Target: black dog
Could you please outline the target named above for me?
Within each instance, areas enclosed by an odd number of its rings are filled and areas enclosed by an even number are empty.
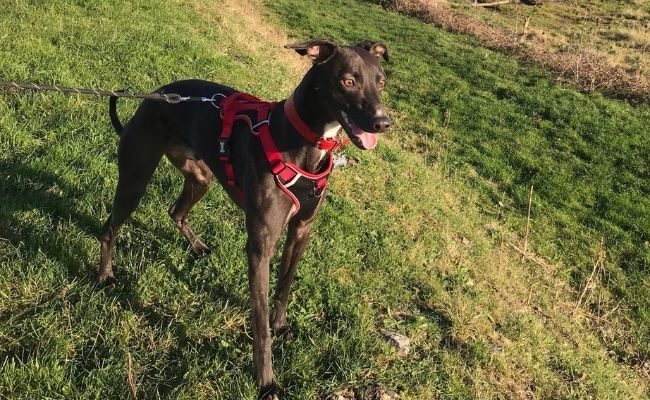
[[[355,46],[340,46],[328,39],[317,39],[286,47],[312,59],[313,65],[289,99],[275,104],[264,103],[223,85],[197,80],[175,82],[161,88],[158,92],[213,98],[216,102],[171,104],[145,100],[124,128],[116,116],[116,98],[111,99],[110,114],[113,124],[120,135],[119,152],[119,179],[111,213],[100,233],[101,257],[97,281],[102,286],[114,281],[111,259],[118,230],[137,206],[156,167],[164,154],[185,176],[183,191],[168,212],[195,252],[202,255],[210,251],[192,231],[187,221],[187,215],[192,206],[203,197],[215,176],[231,197],[245,212],[246,221],[249,288],[254,338],[254,361],[260,394],[266,398],[277,398],[277,388],[271,360],[271,327],[277,336],[288,331],[286,310],[290,286],[298,263],[305,249],[314,218],[322,202],[326,182],[332,167],[332,150],[345,143],[338,133],[343,129],[351,142],[361,149],[372,149],[377,143],[376,133],[385,132],[392,125],[379,97],[386,81],[379,59],[389,59],[386,45],[379,42],[364,41]],[[282,256],[272,320],[269,324],[269,264],[281,234],[288,225],[288,233]]]

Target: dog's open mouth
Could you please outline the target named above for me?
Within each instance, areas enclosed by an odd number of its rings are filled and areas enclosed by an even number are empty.
[[[375,148],[377,144],[378,140],[377,134],[365,131],[360,128],[349,118],[347,114],[341,112],[340,116],[339,121],[341,125],[348,135],[353,143],[358,147],[363,150],[369,150]]]

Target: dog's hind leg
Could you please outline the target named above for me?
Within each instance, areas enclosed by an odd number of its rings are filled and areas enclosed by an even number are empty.
[[[212,182],[213,174],[207,165],[201,160],[196,159],[193,151],[188,146],[180,144],[170,147],[167,151],[167,155],[171,162],[183,173],[185,178],[183,190],[178,198],[169,209],[169,214],[177,227],[190,244],[193,250],[197,255],[202,256],[209,254],[210,250],[193,232],[187,220],[187,215],[192,207],[205,195]]]
[[[120,142],[118,154],[119,178],[114,198],[111,214],[106,221],[99,236],[101,248],[100,264],[96,282],[101,286],[109,284],[115,280],[112,267],[112,255],[118,231],[121,226],[137,207],[156,168],[163,154],[163,145],[157,140],[147,140],[147,135],[133,130],[123,132]]]

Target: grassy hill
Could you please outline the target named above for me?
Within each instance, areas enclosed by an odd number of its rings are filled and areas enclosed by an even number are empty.
[[[449,34],[367,2],[341,1],[208,2],[195,0],[137,0],[129,2],[56,0],[42,3],[6,2],[0,15],[0,78],[147,92],[171,80],[193,77],[215,80],[270,99],[286,98],[308,66],[282,44],[308,37],[328,36],[345,43],[373,37],[388,42],[393,62],[386,64],[389,81],[385,99],[397,124],[373,152],[344,151],[359,162],[338,172],[296,280],[288,314],[298,336],[293,342],[274,342],[275,369],[289,399],[325,398],[334,393],[370,397],[379,387],[396,392],[404,399],[527,398],[644,398],[648,397],[650,220],[647,123],[650,110],[555,84],[545,71],[483,48],[475,38]],[[115,158],[117,139],[108,122],[105,99],[3,90],[0,101],[0,398],[255,398],[242,215],[216,186],[190,216],[196,229],[214,249],[210,258],[194,260],[165,212],[180,190],[181,177],[166,161],[157,172],[145,198],[118,242],[115,264],[120,282],[114,289],[99,291],[91,283],[100,252],[95,236],[109,209],[117,177]],[[382,339],[382,331],[396,331],[411,338],[411,353],[402,357]],[[119,112],[126,118],[137,104],[123,101]],[[531,185],[533,189],[529,235],[525,234]]]

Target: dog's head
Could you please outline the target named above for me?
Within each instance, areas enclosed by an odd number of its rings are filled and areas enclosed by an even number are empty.
[[[323,106],[330,117],[338,121],[356,146],[362,149],[373,149],[377,143],[377,133],[385,132],[391,127],[392,122],[380,100],[380,94],[384,87],[386,79],[380,60],[389,60],[388,48],[383,42],[363,41],[353,46],[340,46],[328,39],[315,39],[306,42],[284,46],[312,59],[316,90]]]

